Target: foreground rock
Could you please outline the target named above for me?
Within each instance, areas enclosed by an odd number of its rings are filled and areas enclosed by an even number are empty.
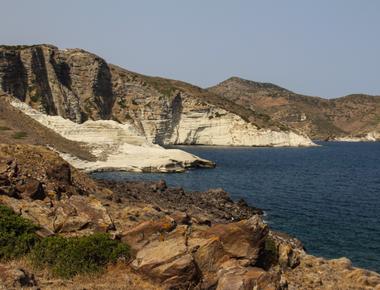
[[[234,203],[220,190],[198,193],[194,193],[194,197],[180,189],[167,188],[165,182],[151,183],[127,183],[119,185],[109,183],[112,190],[105,188],[106,182],[96,182],[67,164],[55,153],[42,147],[22,145],[0,145],[0,204],[4,204],[41,226],[40,235],[85,235],[99,231],[108,232],[114,237],[129,244],[135,254],[131,265],[121,261],[107,268],[105,273],[90,278],[76,277],[72,281],[58,279],[16,261],[0,264],[0,286],[5,289],[35,287],[43,289],[215,289],[223,290],[232,289],[380,289],[380,274],[352,267],[348,259],[328,260],[307,255],[298,239],[271,231],[262,220],[258,210],[252,209],[242,202]],[[153,197],[151,203],[147,196]]]

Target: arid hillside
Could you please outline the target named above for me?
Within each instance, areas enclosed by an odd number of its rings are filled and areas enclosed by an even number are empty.
[[[281,122],[293,128],[301,130],[307,134],[313,139],[325,139],[333,137],[354,136],[362,136],[370,132],[376,131],[380,131],[380,96],[372,96],[361,94],[351,95],[335,99],[326,99],[318,97],[305,96],[290,91],[270,83],[261,83],[242,79],[237,77],[233,77],[209,89],[209,91],[220,95],[245,107],[260,113],[267,114],[276,121]]]
[[[0,93],[0,143],[11,144],[29,144],[49,146],[63,153],[69,153],[78,158],[85,160],[94,160],[95,158],[84,145],[78,142],[72,141],[65,138],[56,133],[52,130],[47,128],[10,105],[6,100],[9,96]]]

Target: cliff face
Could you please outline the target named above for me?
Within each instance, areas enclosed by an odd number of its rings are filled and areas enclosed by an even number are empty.
[[[273,121],[266,115],[257,113],[200,88],[182,82],[137,74],[106,63],[103,59],[95,55],[79,49],[60,50],[51,45],[37,45],[39,46],[0,47],[0,79],[1,89],[41,112],[50,115],[57,115],[78,123],[82,123],[88,120],[113,120],[123,124],[128,123],[151,142],[161,144],[196,144],[219,145],[271,146],[308,146],[313,145],[309,138],[290,129],[280,123]]]
[[[211,91],[239,104],[260,112],[270,115],[274,120],[282,122],[293,128],[297,129],[307,134],[314,139],[360,140],[374,141],[372,137],[377,136],[380,131],[380,97],[358,94],[335,99],[326,99],[301,95],[269,83],[260,83],[233,77],[209,89]],[[378,137],[374,140],[380,140]]]

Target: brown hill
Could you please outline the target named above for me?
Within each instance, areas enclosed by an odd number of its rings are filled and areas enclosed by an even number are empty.
[[[360,136],[372,131],[376,131],[380,130],[380,96],[372,96],[361,94],[351,95],[335,99],[325,99],[318,97],[305,96],[290,91],[270,83],[261,83],[242,79],[237,77],[233,77],[209,89],[208,90],[255,111],[270,115],[276,121],[283,122],[289,126],[303,131],[314,139],[325,139],[334,136]]]
[[[56,133],[52,130],[45,127],[38,122],[11,106],[5,99],[10,97],[0,93],[0,143],[11,144],[22,144],[48,145],[63,153],[68,153],[85,160],[94,160],[95,158],[81,143],[69,140]]]

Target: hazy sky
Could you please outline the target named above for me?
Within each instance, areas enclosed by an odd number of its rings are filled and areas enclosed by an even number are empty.
[[[157,75],[186,81],[204,87],[213,85],[231,76],[239,76],[251,80],[271,82],[301,93],[331,97],[360,92],[380,95],[380,1],[374,0],[264,0],[260,1],[226,0],[137,0],[133,1],[89,0],[1,0],[0,39],[2,44],[23,44],[50,43],[62,48],[82,48],[98,54],[110,62],[134,71],[150,75]]]

